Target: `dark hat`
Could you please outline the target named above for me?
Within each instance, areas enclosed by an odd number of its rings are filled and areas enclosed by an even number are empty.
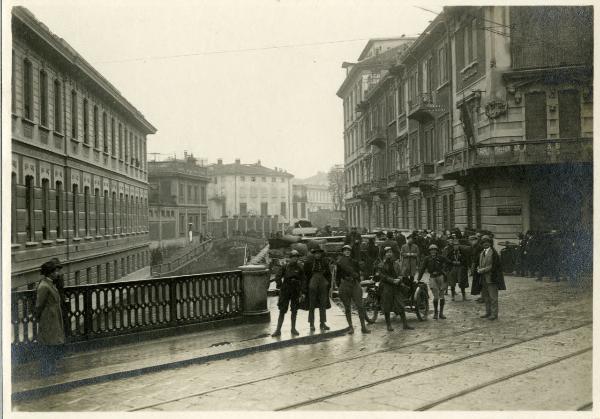
[[[472,235],[467,238],[472,241],[473,240],[478,240],[478,237],[476,235]]]
[[[312,249],[311,248],[311,253],[316,253],[320,252],[323,253],[324,251],[324,250],[317,246]]]
[[[59,262],[58,265],[53,258],[52,260],[48,261],[41,265],[40,272],[41,270],[41,275],[47,276],[47,275],[52,273],[56,271],[58,269],[62,267],[62,264],[61,266]]]

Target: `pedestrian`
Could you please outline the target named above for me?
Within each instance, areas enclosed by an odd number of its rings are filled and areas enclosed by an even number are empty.
[[[363,305],[362,288],[360,285],[360,276],[359,265],[355,260],[351,258],[351,247],[345,244],[342,249],[342,254],[338,259],[336,263],[337,267],[336,283],[339,290],[339,296],[343,303],[345,311],[345,315],[349,326],[349,334],[353,334],[354,330],[352,322],[351,309],[351,304],[353,301],[356,307],[357,307],[362,333],[370,333],[366,326],[365,319],[365,313]]]
[[[50,260],[42,265],[40,269],[42,277],[37,287],[35,313],[39,324],[37,340],[40,346],[40,374],[43,376],[48,376],[56,373],[56,365],[57,361],[62,355],[65,338],[64,325],[61,296],[57,288],[55,283],[60,281],[60,269],[62,266],[54,260]]]
[[[409,279],[411,283],[417,274],[419,265],[419,257],[420,253],[419,248],[414,241],[414,234],[410,234],[412,235],[408,236],[407,243],[403,245],[400,251],[401,258],[400,263],[400,275],[404,278]]]
[[[470,263],[469,263],[472,276],[472,280],[471,295],[476,295],[480,294],[481,290],[481,279],[477,272],[477,266],[479,262],[479,256],[483,248],[478,236],[477,234],[469,236],[470,247],[469,252]],[[481,296],[475,300],[479,303],[483,303],[484,301],[482,296]]]
[[[448,275],[448,281],[451,292],[451,297],[452,301],[455,301],[456,290],[455,288],[458,283],[462,296],[462,301],[467,301],[466,292],[466,288],[468,288],[468,256],[465,249],[461,246],[458,239],[453,239],[450,243],[447,255],[445,256],[451,261],[452,265]]]
[[[394,238],[393,233],[392,231],[388,231],[386,234],[386,239],[381,247],[385,250],[388,246],[392,249],[393,255],[393,260],[396,261],[400,258],[400,249],[397,242]]]
[[[329,260],[323,255],[324,251],[318,245],[311,250],[313,257],[305,263],[304,268],[305,280],[305,293],[309,298],[309,316],[310,330],[315,331],[314,320],[314,310],[319,307],[320,327],[321,330],[327,330],[331,329],[326,324],[326,310],[331,307],[329,299],[329,290],[331,286],[331,273]]]
[[[391,247],[384,248],[384,261],[378,266],[378,273],[381,283],[381,308],[384,314],[388,331],[393,331],[391,324],[391,311],[395,312],[400,315],[403,325],[403,329],[408,330],[415,329],[409,325],[406,318],[404,301],[406,300],[409,289],[402,281],[399,277],[400,266],[398,261],[394,261],[393,256],[393,252]]]
[[[400,249],[406,244],[407,240],[403,233],[399,231],[396,231],[395,236],[395,237],[397,244]]]
[[[366,253],[365,268],[367,275],[373,275],[374,271],[375,263],[379,254],[379,249],[375,244],[375,240],[372,237],[368,239],[368,241],[366,249]]]
[[[277,285],[280,290],[278,301],[279,315],[277,327],[271,337],[277,337],[281,335],[281,330],[288,307],[291,307],[291,333],[296,336],[300,334],[296,329],[296,325],[297,313],[301,298],[306,298],[302,293],[304,286],[305,279],[303,269],[299,262],[299,252],[295,249],[290,252],[289,262],[283,268],[280,274],[276,280]]]
[[[344,244],[351,245],[357,240],[360,242],[361,240],[361,236],[359,232],[358,234],[357,227],[352,227],[350,233],[346,235],[344,242]]]
[[[439,319],[446,319],[443,313],[445,302],[444,291],[447,287],[447,281],[445,273],[444,265],[451,265],[451,262],[445,257],[439,254],[439,250],[437,245],[433,244],[429,246],[429,255],[424,260],[419,273],[418,281],[420,281],[426,269],[429,273],[429,286],[433,295],[434,319],[438,319],[438,300],[439,302]]]
[[[481,241],[483,246],[483,250],[480,255],[477,269],[477,273],[481,276],[481,282],[482,288],[481,292],[484,299],[486,309],[486,313],[480,317],[495,321],[498,317],[498,290],[505,290],[504,278],[500,261],[500,257],[497,252],[492,246],[492,239],[488,236],[483,236]]]

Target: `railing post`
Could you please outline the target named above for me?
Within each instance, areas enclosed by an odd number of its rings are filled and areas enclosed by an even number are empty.
[[[86,287],[84,295],[84,319],[85,335],[88,340],[91,338],[92,330],[92,317],[93,319],[92,310],[92,291],[90,287]]]
[[[270,313],[267,302],[267,292],[269,284],[269,270],[263,265],[245,265],[238,268],[242,271],[243,317],[248,321],[270,321]]]
[[[172,279],[168,282],[169,290],[169,302],[170,318],[170,322],[172,326],[177,326],[177,317],[176,319],[177,311],[177,304],[176,285],[176,280]]]

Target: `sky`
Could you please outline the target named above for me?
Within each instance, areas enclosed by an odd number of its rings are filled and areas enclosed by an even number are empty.
[[[53,32],[64,39],[113,84],[159,130],[148,138],[148,153],[162,153],[148,156],[149,160],[183,156],[184,150],[212,163],[221,157],[226,164],[239,157],[243,163],[255,163],[258,159],[266,167],[280,167],[300,178],[308,177],[343,162],[343,102],[335,94],[345,77],[342,62],[356,60],[369,38],[381,37],[414,36],[423,31],[434,14],[397,1],[341,1],[231,0],[209,1],[177,0],[85,0],[20,0],[13,3],[26,7]],[[439,12],[443,6],[434,4],[426,7]]]

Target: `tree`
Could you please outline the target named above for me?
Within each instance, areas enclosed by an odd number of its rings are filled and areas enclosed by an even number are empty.
[[[344,198],[346,186],[345,178],[344,169],[342,165],[335,165],[328,171],[328,178],[329,186],[328,188],[332,196],[334,206],[334,210],[339,211],[344,208]]]

